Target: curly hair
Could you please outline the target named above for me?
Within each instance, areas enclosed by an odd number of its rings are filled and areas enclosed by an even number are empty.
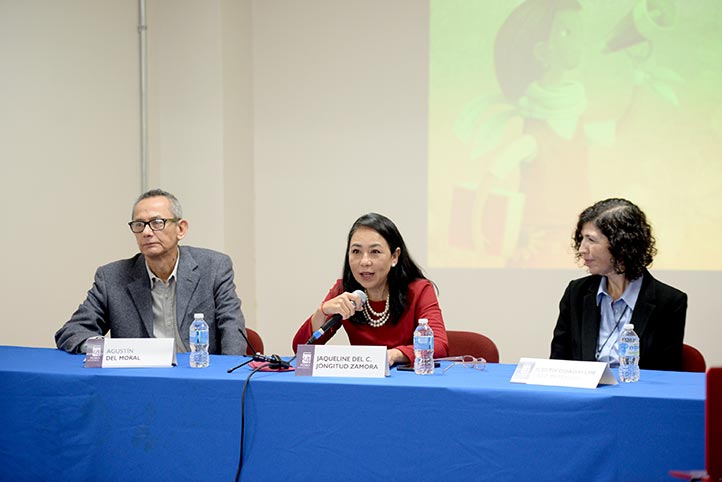
[[[651,265],[657,252],[651,226],[647,220],[646,216],[640,208],[628,200],[619,198],[610,198],[596,203],[581,212],[573,237],[572,245],[576,252],[576,260],[581,258],[579,250],[583,237],[581,233],[583,226],[588,223],[592,223],[609,240],[609,249],[612,259],[612,264],[616,273],[623,274],[628,280],[634,280],[643,274],[645,268]]]
[[[381,235],[388,244],[392,254],[397,248],[401,248],[397,264],[389,273],[387,280],[390,298],[390,316],[389,320],[392,324],[396,324],[405,310],[409,284],[416,279],[427,279],[418,265],[414,262],[407,249],[403,239],[396,225],[389,219],[381,214],[369,213],[358,218],[352,226],[348,234],[342,279],[344,291],[351,292],[363,288],[354,277],[349,264],[348,252],[353,234],[361,227],[366,227],[372,229]],[[366,325],[368,322],[361,312],[357,312],[349,319],[353,322]]]

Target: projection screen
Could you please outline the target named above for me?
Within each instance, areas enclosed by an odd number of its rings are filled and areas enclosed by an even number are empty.
[[[570,238],[579,212],[595,201],[609,197],[625,197],[639,205],[650,218],[659,249],[655,269],[722,270],[719,242],[722,232],[722,3],[718,0],[668,1],[589,0],[467,1],[431,0],[429,135],[429,268],[567,268],[575,266]]]

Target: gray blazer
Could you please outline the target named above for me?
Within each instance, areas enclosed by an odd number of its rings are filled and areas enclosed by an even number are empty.
[[[97,269],[93,285],[86,298],[69,320],[55,333],[56,347],[71,353],[78,353],[84,341],[90,337],[104,335],[110,331],[112,338],[150,338],[153,332],[153,319],[150,283],[143,254],[138,253],[134,257],[104,265]],[[245,330],[245,323],[241,308],[241,303],[236,293],[232,263],[227,255],[207,249],[181,246],[177,273],[176,296],[176,314],[179,332],[185,345],[179,351],[190,351],[189,338],[189,327],[192,322],[194,313],[202,313],[209,326],[209,353],[243,355],[247,346],[239,330]]]

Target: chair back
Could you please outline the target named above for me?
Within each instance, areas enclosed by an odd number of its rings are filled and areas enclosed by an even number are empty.
[[[253,349],[257,350],[257,352],[263,354],[264,352],[264,345],[262,340],[260,336],[257,332],[250,328],[246,327],[246,331],[249,343],[246,349],[246,355],[250,356],[254,355]]]
[[[489,363],[499,363],[499,352],[497,347],[491,339],[484,335],[476,332],[447,330],[449,356],[454,356],[471,355],[475,357],[482,357]]]
[[[705,470],[670,470],[670,475],[681,479],[699,482],[715,482],[722,481],[722,367],[712,367],[706,374],[705,424]]]
[[[682,366],[681,371],[690,372],[706,372],[706,362],[704,357],[700,351],[691,345],[683,344],[682,357]]]
[[[722,480],[722,367],[712,367],[707,373],[706,380],[705,423],[705,440],[706,462],[706,469],[711,481],[717,481]]]

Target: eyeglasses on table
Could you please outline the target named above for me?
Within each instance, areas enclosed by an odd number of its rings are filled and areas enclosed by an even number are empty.
[[[442,373],[446,373],[450,369],[455,366],[460,365],[466,368],[470,368],[482,371],[486,369],[486,360],[481,357],[477,358],[470,355],[465,355],[461,356],[456,356],[437,358],[434,359],[435,362],[444,362],[442,361],[452,362],[445,366]]]

